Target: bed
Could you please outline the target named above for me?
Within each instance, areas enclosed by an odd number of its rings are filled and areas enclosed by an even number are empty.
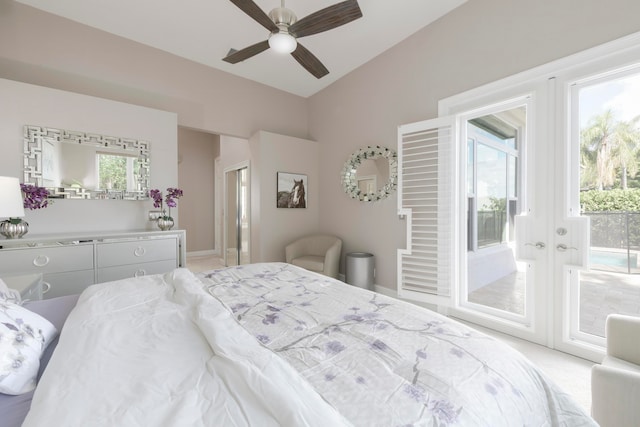
[[[261,263],[196,274],[182,268],[166,274],[94,285],[82,293],[63,327],[57,345],[34,393],[24,426],[371,426],[594,426],[598,425],[567,395],[517,351],[473,329],[431,311],[283,263]]]

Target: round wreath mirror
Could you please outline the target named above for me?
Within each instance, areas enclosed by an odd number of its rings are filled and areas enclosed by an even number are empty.
[[[369,202],[381,200],[387,197],[396,189],[397,183],[397,156],[395,150],[379,146],[370,146],[360,149],[352,154],[345,163],[342,173],[342,182],[344,190],[351,198],[362,201]]]

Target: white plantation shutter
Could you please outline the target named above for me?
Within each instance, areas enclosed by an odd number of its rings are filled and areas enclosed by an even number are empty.
[[[406,248],[398,250],[398,296],[436,304],[449,305],[453,280],[454,236],[453,230],[456,223],[454,156],[455,152],[454,123],[453,118],[439,118],[400,126],[398,130],[398,215],[406,220],[407,232]]]

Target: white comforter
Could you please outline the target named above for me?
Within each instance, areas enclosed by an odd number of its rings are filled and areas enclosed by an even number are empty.
[[[169,274],[96,285],[84,292],[62,331],[60,343],[38,387],[25,426],[107,426],[111,427],[210,426],[359,426],[484,426],[488,427],[541,426],[593,427],[597,425],[572,399],[511,347],[434,312],[282,263],[267,263],[223,269],[195,276],[184,269]]]
[[[200,282],[187,270],[180,269],[165,275],[93,285],[82,294],[77,306],[68,318],[55,353],[35,393],[31,409],[23,426],[101,426],[118,427],[137,426],[341,426],[350,424],[328,404],[282,359],[261,345],[231,317],[227,309],[204,291]]]

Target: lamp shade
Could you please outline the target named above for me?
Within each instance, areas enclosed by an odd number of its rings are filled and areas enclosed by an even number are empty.
[[[25,216],[23,204],[22,192],[18,178],[12,177],[0,177],[0,218],[20,218]]]
[[[289,34],[285,32],[279,32],[277,33],[273,33],[269,38],[268,43],[271,49],[279,53],[287,54],[293,52],[297,46],[297,42],[295,38]]]

